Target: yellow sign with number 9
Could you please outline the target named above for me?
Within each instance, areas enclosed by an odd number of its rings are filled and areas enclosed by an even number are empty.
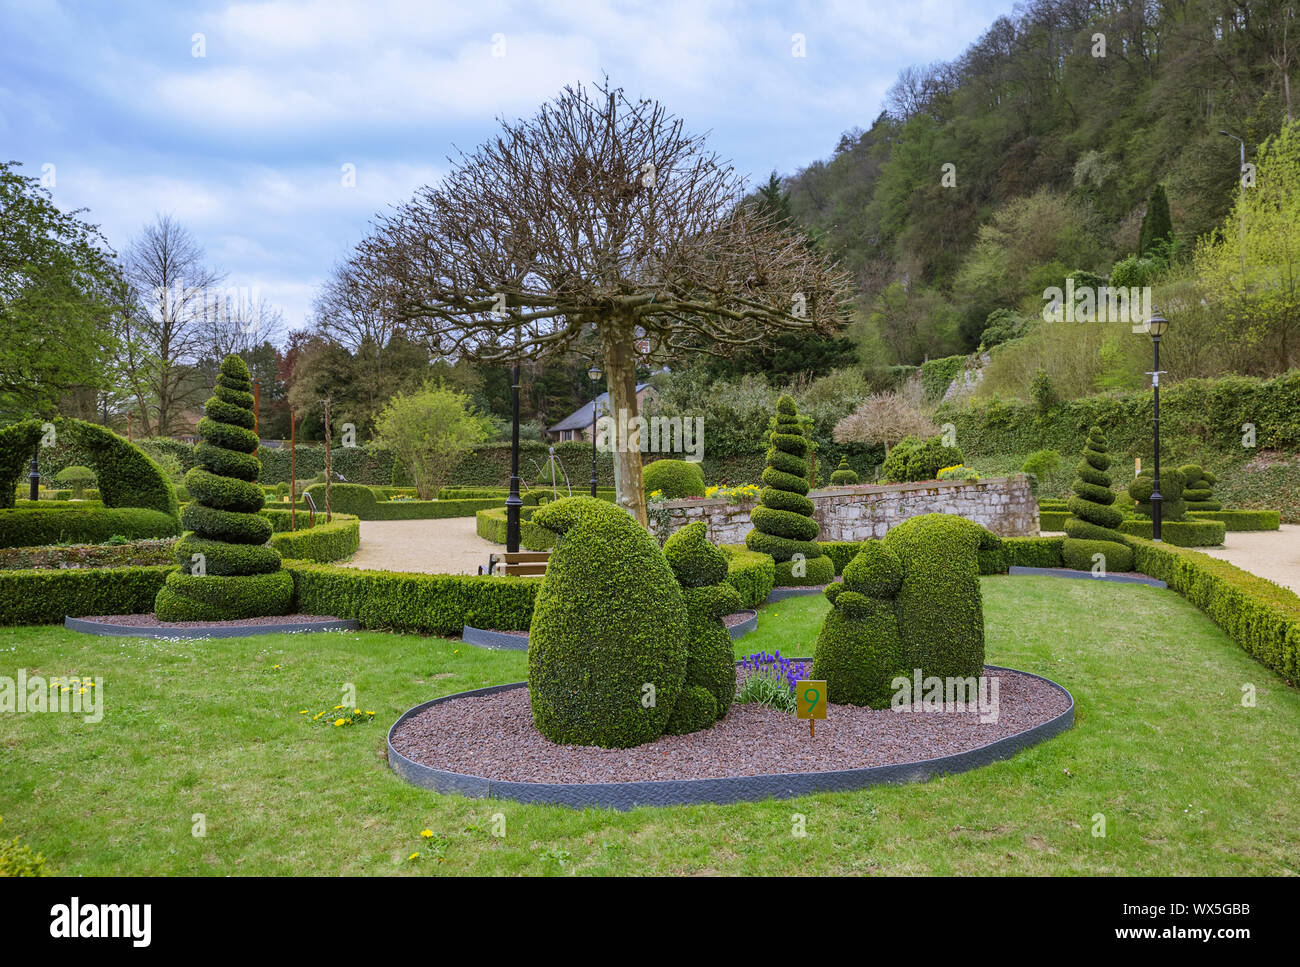
[[[827,681],[809,680],[801,680],[796,683],[795,692],[797,703],[797,719],[827,719]]]

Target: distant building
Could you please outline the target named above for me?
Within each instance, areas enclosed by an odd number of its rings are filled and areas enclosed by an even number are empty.
[[[580,441],[590,442],[593,428],[593,404],[589,402],[562,420],[547,429],[547,437],[551,442]],[[637,384],[636,390],[639,410],[643,411],[646,403],[654,397],[654,390],[649,383]],[[609,413],[609,395],[606,391],[595,400],[598,415],[603,416]]]

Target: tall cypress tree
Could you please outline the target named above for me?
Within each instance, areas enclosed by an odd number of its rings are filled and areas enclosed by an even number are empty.
[[[1157,183],[1150,194],[1141,226],[1139,242],[1139,255],[1148,255],[1157,241],[1169,243],[1173,240],[1172,224],[1167,196],[1162,184]]]
[[[253,396],[249,369],[242,359],[231,354],[221,364],[214,395],[205,405],[205,416],[197,425],[202,441],[196,448],[197,465],[186,474],[185,486],[194,499],[182,509],[181,521],[187,532],[174,548],[181,571],[171,573],[155,599],[155,615],[162,621],[211,621],[286,614],[290,610],[293,592],[292,575],[282,570],[278,550],[267,545],[273,529],[270,520],[258,514],[266,499],[259,483],[258,437],[254,430]]]

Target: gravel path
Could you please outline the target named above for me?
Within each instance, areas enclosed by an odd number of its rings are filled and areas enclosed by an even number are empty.
[[[534,728],[527,688],[440,703],[409,719],[393,737],[394,748],[412,760],[436,768],[500,780],[544,782],[613,782],[726,777],[849,769],[929,759],[976,748],[1050,720],[1068,707],[1066,695],[1042,680],[1016,672],[990,671],[998,680],[998,721],[980,724],[978,712],[900,712],[831,705],[827,720],[817,722],[816,737],[810,741],[807,723],[788,714],[754,704],[735,704],[724,719],[707,730],[683,736],[666,736],[636,748],[617,750],[553,744]]]
[[[1236,566],[1300,593],[1300,525],[1282,524],[1279,531],[1241,532],[1227,532],[1223,548],[1198,549],[1211,556],[1225,560]]]
[[[489,554],[505,552],[505,547],[479,538],[475,528],[475,517],[439,519],[438,520],[360,521],[361,548],[344,566],[364,569],[449,574],[475,574],[479,565],[487,565]]]

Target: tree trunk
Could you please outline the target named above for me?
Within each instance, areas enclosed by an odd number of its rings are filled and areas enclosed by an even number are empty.
[[[629,424],[639,415],[636,388],[635,350],[632,326],[611,327],[604,340],[604,357],[610,396],[610,409],[616,435],[607,438],[607,444],[613,444],[613,459],[617,503],[645,527],[648,522],[642,474],[640,433],[629,438]]]

